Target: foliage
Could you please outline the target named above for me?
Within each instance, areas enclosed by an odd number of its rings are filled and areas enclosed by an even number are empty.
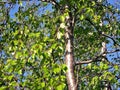
[[[21,89],[40,90],[67,90],[68,88],[67,84],[66,75],[67,67],[64,60],[65,58],[65,39],[64,41],[65,36],[66,16],[68,16],[68,13],[72,13],[73,17],[75,18],[74,29],[74,56],[75,66],[74,73],[75,71],[76,80],[78,83],[78,88],[81,90],[100,90],[105,87],[105,83],[109,84],[113,89],[117,89],[120,85],[119,78],[120,80],[120,69],[119,62],[120,58],[119,54],[120,46],[120,18],[119,20],[120,10],[113,5],[109,4],[106,0],[67,0],[69,1],[64,0],[60,0],[54,5],[52,1],[48,2],[49,0],[43,0],[35,2],[33,1],[20,1],[13,0],[9,1],[0,3],[1,12],[0,25],[1,23],[0,29],[1,27],[0,34],[1,34],[0,45],[1,56],[0,61],[0,90],[4,90],[9,89],[11,90],[19,88]],[[101,43],[106,41],[107,47],[106,56],[104,57],[100,54],[102,46]],[[90,63],[86,63],[82,64],[82,62],[92,60]],[[67,4],[70,8],[64,8]],[[11,15],[14,10],[15,12],[14,16]],[[47,1],[43,3],[42,1]]]

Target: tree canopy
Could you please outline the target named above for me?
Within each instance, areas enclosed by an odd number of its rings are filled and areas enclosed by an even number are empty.
[[[116,2],[115,5],[110,4],[107,0],[43,0],[35,1],[10,0],[6,1],[0,1],[0,37],[0,90],[105,90],[117,90],[120,86],[120,2]]]

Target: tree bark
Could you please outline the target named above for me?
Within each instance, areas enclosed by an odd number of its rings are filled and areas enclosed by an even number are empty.
[[[66,74],[67,78],[68,90],[77,90],[77,85],[74,72],[74,65],[75,67],[74,59],[73,44],[74,34],[73,36],[74,25],[74,21],[72,16],[69,12],[69,16],[66,16],[66,20],[65,35],[65,41],[66,45],[65,52],[66,50],[65,57],[65,61],[67,66],[67,70]]]

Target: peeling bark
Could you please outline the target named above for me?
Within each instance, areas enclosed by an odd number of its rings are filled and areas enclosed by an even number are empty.
[[[73,37],[74,39],[73,34],[74,24],[72,15],[69,13],[69,16],[66,17],[66,24],[65,31],[65,35],[66,49],[65,47],[66,52],[65,56],[65,60],[67,67],[68,68],[66,73],[67,79],[68,89],[71,90],[77,90],[77,86],[75,77],[74,72],[74,65],[75,67],[74,59],[73,44]]]

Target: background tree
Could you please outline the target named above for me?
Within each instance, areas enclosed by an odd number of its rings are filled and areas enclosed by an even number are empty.
[[[16,89],[49,90],[82,90],[100,90],[105,88],[109,90],[118,89],[120,84],[119,80],[120,78],[119,62],[120,58],[120,13],[119,6],[116,7],[112,5],[105,0],[66,0],[52,0],[30,1],[19,1],[11,0],[13,1],[1,2],[1,15],[1,28],[0,33],[2,37],[0,45],[1,54],[0,67],[0,89],[11,89],[9,90]],[[16,14],[12,14],[14,10]]]

